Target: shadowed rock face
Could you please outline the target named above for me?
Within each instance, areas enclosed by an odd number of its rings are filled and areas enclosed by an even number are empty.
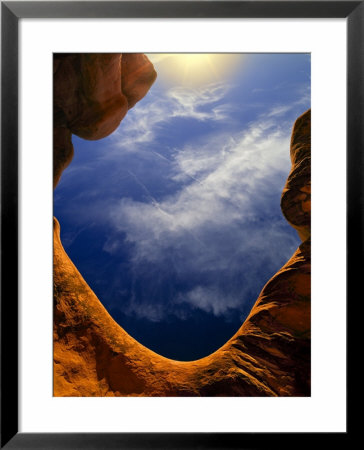
[[[310,199],[311,193],[311,113],[310,110],[297,119],[294,128],[291,139],[290,152],[292,167],[282,194],[281,203],[281,208],[284,215],[287,220],[298,232],[302,240],[307,239],[310,235],[311,205]]]
[[[310,396],[310,165],[310,111],[297,118],[292,134],[291,147],[292,168],[282,195],[282,210],[289,223],[297,229],[303,241],[292,257],[265,285],[250,314],[236,334],[222,347],[211,355],[196,361],[182,362],[167,359],[146,348],[131,337],[114,321],[82,277],[64,250],[60,238],[59,222],[54,218],[54,396]],[[129,107],[145,94],[156,75],[145,55],[118,56],[120,65],[116,62],[116,55],[86,55],[84,62],[78,61],[75,71],[75,56],[71,55],[55,60],[56,75],[55,80],[55,115],[62,118],[55,122],[55,178],[59,177],[72,156],[71,131],[90,139],[98,138],[112,131],[125,112],[124,98]],[[121,90],[114,81],[109,87],[102,87],[103,78],[115,80],[113,73],[121,68]],[[74,104],[78,113],[65,113],[66,105]],[[57,83],[74,87],[66,94],[67,89],[58,87]],[[66,64],[62,76],[59,72],[61,64]],[[110,109],[105,106],[104,99]]]
[[[156,78],[156,73],[152,64],[145,55],[128,53],[126,54],[55,54],[53,63],[54,80],[54,188],[57,184],[62,172],[72,160],[73,154],[73,147],[71,141],[71,134],[90,140],[96,140],[108,136],[117,128],[128,110],[136,104],[146,94]]]

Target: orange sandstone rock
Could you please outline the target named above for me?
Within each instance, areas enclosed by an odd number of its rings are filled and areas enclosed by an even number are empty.
[[[72,160],[74,154],[74,150],[71,138],[72,134],[68,128],[64,126],[58,126],[60,127],[53,126],[53,170],[53,187],[56,187],[60,179],[62,173],[65,168],[69,165]]]
[[[56,186],[63,170],[70,163],[73,154],[71,150],[70,135],[74,134],[85,139],[93,140],[100,139],[109,135],[117,128],[130,107],[134,106],[146,93],[155,80],[156,73],[152,64],[147,57],[141,54],[125,54],[125,62],[123,62],[124,56],[120,54],[55,54],[54,59],[53,70],[54,82],[53,97],[54,113],[54,127],[56,131],[54,135],[54,162],[55,184]]]
[[[143,54],[137,53],[123,53],[121,61],[122,85],[122,90],[128,101],[128,109],[132,108],[135,104],[145,96],[154,82],[157,75],[155,71],[150,69],[154,67],[152,66],[150,60]]]
[[[266,285],[247,319],[235,336],[216,352],[197,361],[181,362],[165,358],[148,349],[133,339],[113,320],[79,273],[63,249],[59,236],[59,225],[55,218],[54,230],[54,396],[301,396],[310,394],[310,284],[308,279],[310,270],[309,247],[305,242],[287,263]]]
[[[311,129],[311,111],[309,110],[296,120],[291,139],[291,150],[290,152],[292,164],[292,168],[283,191],[281,199],[281,207],[284,215],[288,221],[298,232],[302,240],[306,239],[310,236],[311,202]]]

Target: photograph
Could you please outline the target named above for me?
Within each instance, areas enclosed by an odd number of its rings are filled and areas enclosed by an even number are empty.
[[[53,53],[53,397],[311,397],[311,53],[123,53]]]
[[[1,399],[0,448],[19,449],[179,449],[288,448],[332,443],[348,449],[355,429],[350,420],[350,334],[349,305],[356,302],[363,270],[360,254],[363,232],[364,2],[345,1],[143,0],[133,1],[13,1],[1,1]]]

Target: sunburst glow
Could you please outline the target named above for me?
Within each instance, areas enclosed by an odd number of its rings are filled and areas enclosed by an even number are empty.
[[[178,54],[149,54],[148,56],[155,66],[159,76],[163,77],[163,81],[171,83],[172,82],[187,85],[198,85],[206,83],[215,82],[233,73],[234,70],[243,59],[243,55],[239,55],[223,54],[219,54],[180,53]]]

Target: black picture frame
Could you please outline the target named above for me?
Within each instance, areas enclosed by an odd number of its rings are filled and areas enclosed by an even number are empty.
[[[18,92],[18,21],[22,18],[241,18],[346,18],[347,22],[347,242],[347,303],[360,293],[359,285],[363,272],[363,223],[364,199],[363,195],[364,89],[364,1],[159,1],[119,1],[39,2],[6,1],[1,3],[1,218],[1,448],[18,449],[151,449],[220,448],[266,448],[278,445],[282,448],[308,444],[312,437],[310,433],[234,433],[18,433],[18,280]],[[347,433],[329,433],[337,445],[344,447],[352,433],[349,408]],[[315,445],[328,444],[329,436],[325,433],[315,433],[314,438]],[[351,349],[349,337],[347,349]]]

